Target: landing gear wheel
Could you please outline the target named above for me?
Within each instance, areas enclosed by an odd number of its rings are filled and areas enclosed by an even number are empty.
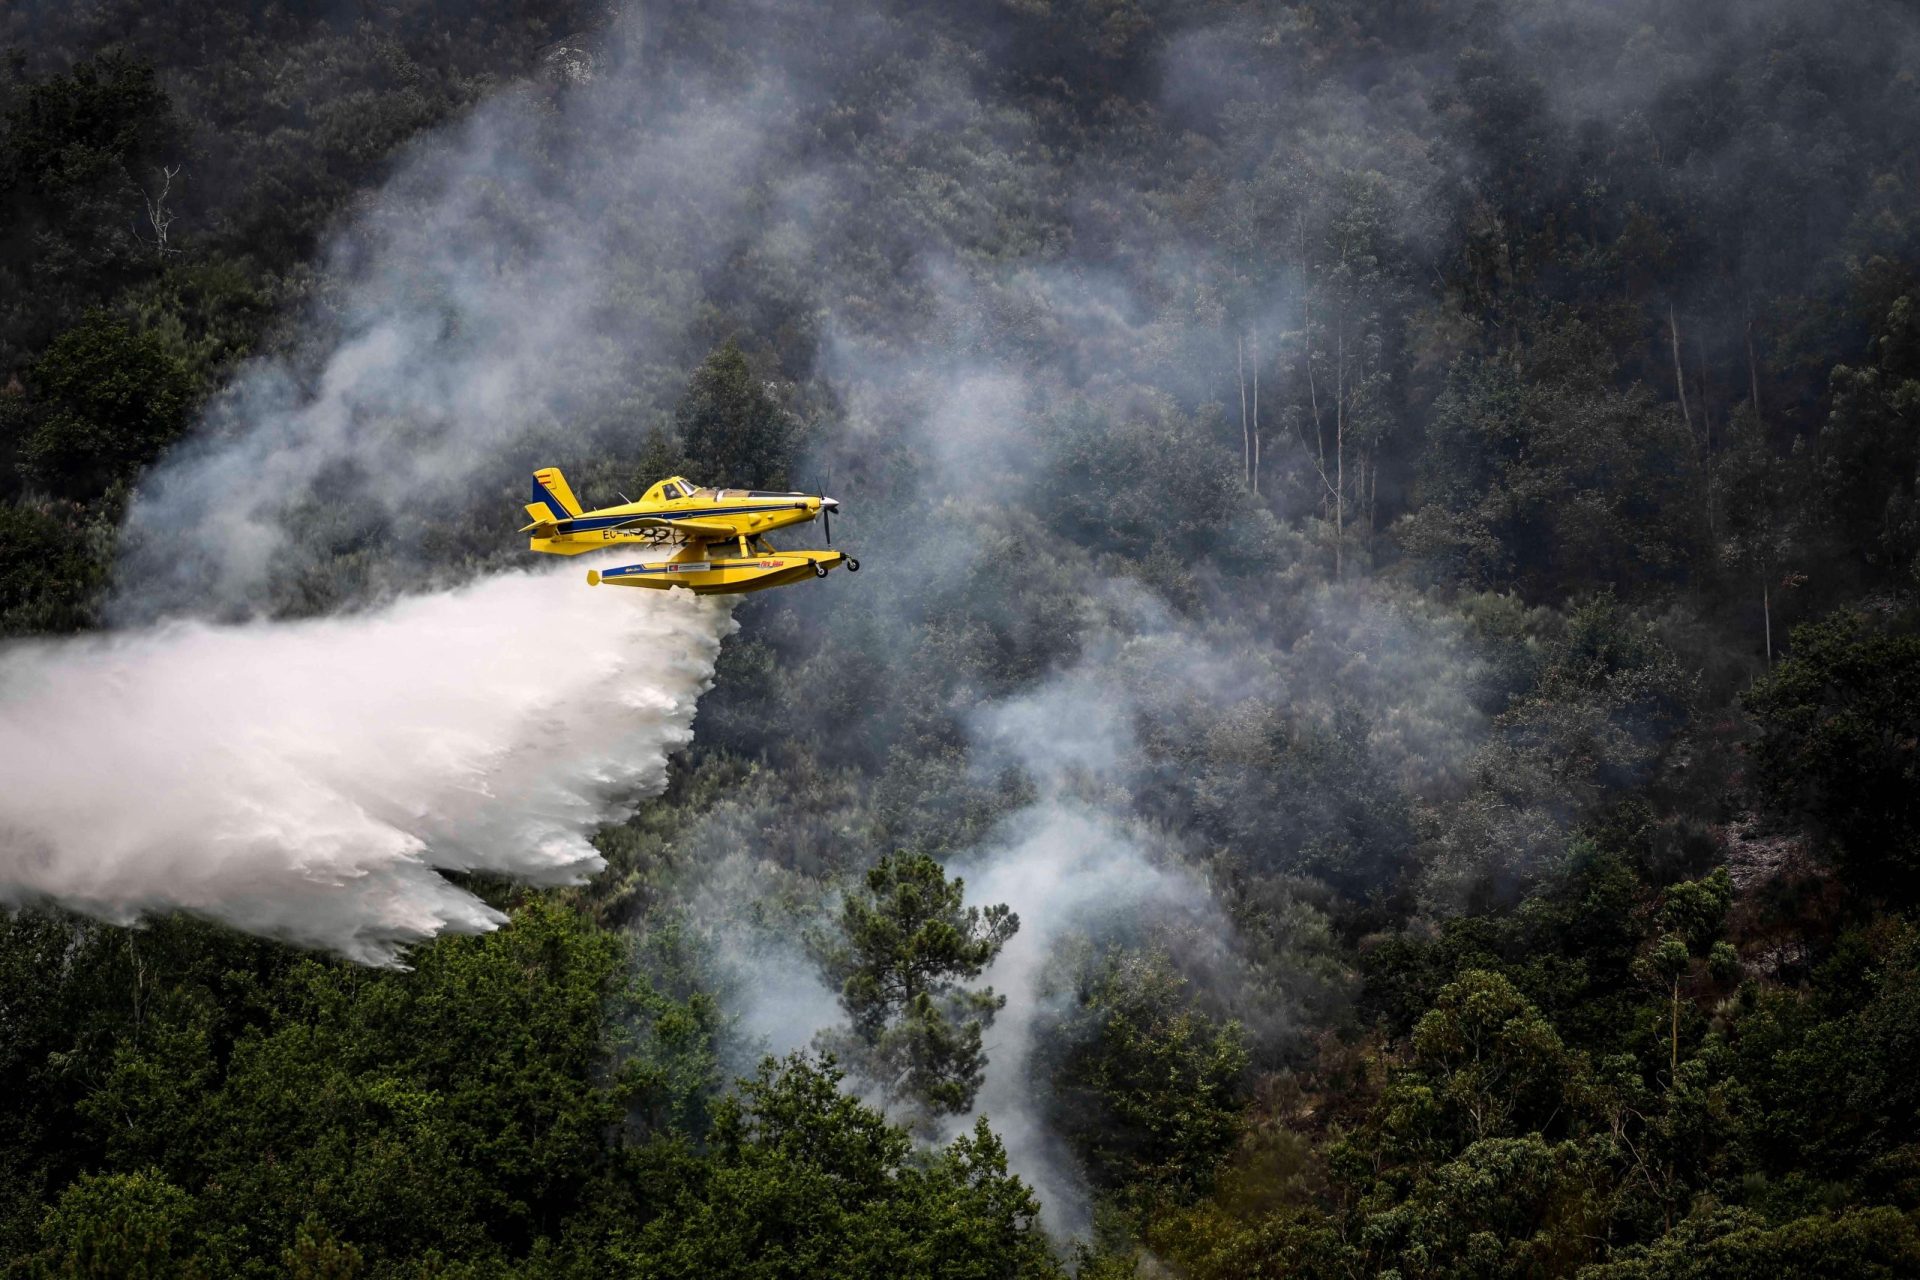
[[[857,572],[860,566],[858,560],[848,556],[845,562],[845,566],[849,572]]]
[[[827,577],[829,571],[827,567],[815,561],[813,567],[816,578],[823,578]]]

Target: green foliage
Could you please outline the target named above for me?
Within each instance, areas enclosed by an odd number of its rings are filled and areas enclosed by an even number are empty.
[[[1746,1139],[1755,1168],[1766,1177],[1761,1204],[1802,1213],[1814,1211],[1844,1185],[1913,1205],[1915,1133],[1920,1131],[1920,1085],[1911,1066],[1920,1046],[1920,949],[1910,924],[1891,922],[1868,932],[1845,935],[1805,989],[1758,991],[1727,1033],[1735,1071],[1749,1100]]]
[[[31,87],[7,117],[8,164],[14,175],[34,188],[57,193],[81,187],[110,170],[153,156],[174,128],[168,97],[158,84],[154,67],[113,51],[98,59],[80,62],[68,74]]]
[[[708,356],[695,371],[675,414],[675,422],[696,483],[717,486],[782,490],[790,483],[788,472],[795,446],[795,429],[791,418],[755,376],[742,350],[731,340]]]
[[[1694,712],[1696,684],[1649,620],[1607,593],[1584,599],[1570,610],[1531,687],[1511,700],[1495,721],[1496,732],[1474,759],[1474,785],[1435,834],[1427,875],[1428,897],[1450,905],[1511,900],[1545,873],[1559,870],[1569,845],[1564,836],[1569,823],[1598,822],[1614,802],[1656,778]]]
[[[617,1063],[614,1075],[626,1103],[628,1127],[636,1133],[704,1135],[710,1101],[721,1091],[720,1042],[727,1026],[698,946],[676,922],[656,921],[632,942],[633,963],[640,972],[623,989],[605,1037]]]
[[[185,363],[154,335],[138,332],[104,312],[95,311],[58,338],[32,368],[29,379],[35,395],[34,424],[22,447],[23,467],[34,479],[55,491],[77,497],[92,497],[153,459],[182,430],[197,387]]]
[[[363,1262],[359,1249],[336,1238],[323,1221],[310,1217],[297,1230],[294,1243],[282,1252],[282,1265],[289,1280],[351,1280],[361,1273]]]
[[[106,574],[98,554],[99,530],[82,520],[76,508],[0,504],[0,635],[77,630],[91,622],[93,597],[105,586]]]
[[[1517,1277],[1568,1273],[1590,1257],[1612,1211],[1609,1190],[1621,1176],[1585,1058],[1564,1046],[1550,1024],[1500,975],[1470,970],[1444,989],[1415,1032],[1410,1059],[1395,1071],[1358,1128],[1331,1143],[1325,1155],[1336,1195],[1319,1206],[1297,1207],[1258,1227],[1225,1228],[1197,1217],[1204,1235],[1176,1234],[1170,1239],[1181,1252],[1197,1253],[1195,1275],[1390,1274]]]
[[[1158,1197],[1185,1198],[1209,1189],[1219,1166],[1241,1135],[1248,1051],[1240,1024],[1217,1021],[1192,1006],[1185,983],[1163,951],[1131,952],[1114,949],[1082,960],[1073,976],[1068,1011],[1037,1030],[1043,1044],[1039,1060],[1060,1131],[1069,1134],[1094,1186],[1146,1202]]]
[[[0,137],[0,305],[0,370],[10,372],[51,333],[74,324],[88,304],[151,270],[159,255],[135,231],[145,207],[144,187],[158,190],[159,167],[183,159],[182,127],[153,66],[120,52],[108,52],[27,88],[6,113]]]
[[[1018,917],[1005,906],[964,907],[964,879],[948,879],[939,863],[923,854],[884,857],[865,876],[863,887],[848,894],[841,908],[838,937],[815,943],[824,971],[839,988],[841,1002],[852,1023],[850,1058],[888,1097],[959,1115],[968,1109],[984,1075],[983,1032],[1006,1001],[989,988],[974,991],[960,985],[979,976],[1019,927]]]
[[[264,283],[242,263],[230,259],[210,258],[183,262],[173,259],[159,275],[125,293],[121,305],[140,334],[157,340],[186,367],[197,391],[211,387],[238,359],[249,352],[272,313],[273,298]]]
[[[1471,970],[1441,990],[1434,1006],[1416,1025],[1413,1036],[1415,1074],[1397,1088],[1419,1098],[1414,1114],[1433,1108],[1431,1118],[1423,1115],[1415,1128],[1403,1128],[1407,1121],[1394,1122],[1409,1142],[1427,1141],[1433,1124],[1457,1143],[1504,1137],[1549,1128],[1565,1106],[1567,1092],[1580,1086],[1580,1073],[1557,1033],[1507,980],[1498,974]]]
[[[1035,1099],[1109,1200],[1086,1276],[1169,1267],[1196,1276],[1908,1274],[1920,1188],[1916,948],[1906,919],[1920,874],[1911,629],[1850,618],[1902,609],[1920,559],[1915,78],[1906,16],[1879,0],[1734,13],[1729,4],[1172,7],[1024,2],[934,9],[657,6],[633,62],[655,81],[778,116],[744,178],[713,166],[756,228],[714,253],[697,199],[603,209],[611,303],[695,336],[640,355],[589,343],[578,366],[615,368],[585,424],[625,443],[588,478],[596,490],[671,473],[772,488],[838,474],[863,490],[857,534],[906,588],[836,611],[789,597],[746,601],[676,789],[601,838],[610,874],[577,898],[522,901],[509,931],[421,948],[414,973],[366,974],[178,919],[128,931],[27,912],[0,926],[0,1252],[48,1274],[1049,1274],[1031,1199],[988,1128],[924,1151],[811,1062],[769,1068],[717,1103],[728,1026],[715,956],[682,909],[719,849],[764,850],[768,916],[789,925],[880,849],[965,850],[1036,797],[1033,780],[983,769],[971,711],[1069,669],[1096,671],[1126,741],[1083,798],[1191,853],[1234,924],[1232,965],[1184,983],[1157,953],[1094,949],[1044,1036]],[[567,176],[570,90],[528,79],[546,46],[600,22],[596,5],[402,0],[359,22],[323,6],[180,5],[162,23],[134,0],[0,10],[0,471],[0,631],[88,626],[127,489],[275,318],[341,301],[314,247],[419,132],[508,81],[537,103],[528,158],[542,182]],[[999,996],[970,988],[1014,927],[925,859],[895,858],[850,895],[827,960],[854,1026],[841,1042],[856,1071],[922,1113],[962,1110],[975,1095]],[[300,589],[313,609],[384,579],[353,516],[307,493],[305,535],[339,548]],[[494,510],[434,516],[421,560],[462,571],[503,536]],[[1781,620],[1835,611],[1736,707]],[[978,368],[1015,386],[1004,421],[960,385]],[[163,254],[146,210],[169,169],[176,226]],[[1836,883],[1792,858],[1803,830],[1843,873]],[[1245,1171],[1279,1150],[1292,1162],[1269,1198]],[[1357,967],[1367,990],[1351,1016],[1339,995]],[[1735,822],[1759,798],[1777,827]]]
[[[1725,1210],[1688,1219],[1650,1248],[1631,1250],[1620,1261],[1581,1270],[1580,1280],[1764,1280],[1785,1275],[1823,1280],[1892,1280],[1920,1269],[1920,1219],[1892,1208],[1880,1207],[1800,1218],[1774,1227],[1752,1214]]]
[[[1508,979],[1569,1038],[1586,1049],[1610,1043],[1630,1016],[1632,964],[1648,932],[1641,908],[1650,891],[1625,857],[1585,838],[1574,841],[1564,872],[1510,911],[1452,918],[1444,923],[1437,938],[1424,942],[1402,937],[1386,941],[1364,956],[1368,985],[1362,1001],[1397,1033],[1409,1033],[1445,986],[1470,969],[1496,970]]]
[[[587,932],[568,914],[537,904],[522,910],[513,927],[485,938],[432,947],[404,982],[311,962],[292,971],[273,1020],[235,1043],[224,1066],[215,1057],[205,1012],[186,1004],[155,1025],[142,1044],[123,1047],[81,1110],[103,1126],[115,1161],[156,1162],[184,1186],[220,1185],[219,1211],[260,1252],[273,1256],[309,1212],[319,1213],[353,1239],[379,1242],[382,1255],[439,1246],[465,1252],[489,1243],[517,1252],[554,1225],[604,1167],[604,1134],[621,1117],[620,1094],[596,1085],[592,1071],[603,1058],[604,1008],[621,953],[613,938]]]
[[[1694,954],[1701,954],[1713,945],[1723,929],[1732,899],[1732,881],[1725,868],[1717,868],[1704,879],[1672,885],[1667,889],[1661,908],[1662,922],[1677,933],[1685,949]]]
[[[1007,1172],[1005,1150],[984,1121],[934,1154],[917,1154],[907,1133],[837,1089],[842,1076],[829,1060],[818,1064],[798,1055],[779,1063],[771,1059],[716,1109],[710,1159],[686,1159],[674,1167],[674,1192],[648,1226],[615,1245],[611,1257],[639,1274],[694,1278],[733,1276],[767,1280],[820,1276],[944,1278],[1054,1276],[1060,1274],[1035,1223],[1039,1206],[1025,1186]]]
[[[1399,529],[1403,544],[1446,579],[1491,588],[1517,587],[1536,599],[1544,592],[1614,587],[1626,592],[1676,578],[1696,551],[1691,511],[1697,505],[1690,440],[1679,418],[1640,388],[1619,392],[1593,333],[1581,324],[1562,320],[1523,351],[1467,359],[1457,364],[1437,401],[1422,473],[1424,503]]]
[[[1151,563],[1165,559],[1171,568],[1203,554],[1226,572],[1245,572],[1270,563],[1287,541],[1284,532],[1245,493],[1233,462],[1194,421],[1163,400],[1114,406],[1076,400],[1048,425],[1047,491],[1056,495],[1043,512],[1053,532],[1078,544]]]
[[[1874,260],[1861,270],[1871,299],[1873,333],[1861,362],[1836,365],[1831,374],[1832,409],[1819,434],[1822,455],[1820,478],[1825,500],[1815,510],[1836,528],[1840,541],[1870,562],[1906,574],[1911,584],[1920,573],[1920,443],[1912,424],[1920,408],[1920,288],[1916,288],[1913,265]]]
[[[1824,838],[1837,863],[1862,891],[1906,903],[1920,899],[1920,710],[1920,637],[1909,630],[1876,626],[1861,615],[1841,614],[1793,630],[1792,655],[1748,693],[1744,702],[1762,731],[1751,751],[1762,796],[1778,810],[1806,819]]]
[[[1481,1276],[1506,1277],[1565,1274],[1589,1249],[1584,1234],[1591,1208],[1581,1202],[1592,1171],[1582,1147],[1572,1143],[1549,1143],[1535,1133],[1519,1137],[1478,1140],[1416,1182],[1405,1199],[1366,1216],[1359,1257],[1377,1267],[1456,1277]]]
[[[61,1207],[40,1232],[40,1249],[55,1269],[124,1238],[173,1256],[266,1260],[319,1275],[352,1275],[358,1257],[375,1274],[432,1252],[479,1263],[525,1256],[588,1207],[620,1194],[618,1136],[632,1120],[637,1136],[669,1123],[693,1129],[715,1084],[712,1002],[696,993],[674,999],[649,982],[628,981],[629,948],[569,910],[533,899],[500,932],[423,947],[411,973],[374,973],[340,963],[273,955],[170,925],[150,940],[20,915],[0,935],[0,998],[19,1037],[11,1068],[56,1106],[11,1114],[9,1144],[16,1153],[0,1178],[6,1196],[32,1195],[35,1152],[45,1194]],[[77,1157],[110,1171],[61,1193],[59,1178]]]
[[[86,1175],[69,1187],[40,1228],[44,1245],[27,1274],[107,1280],[172,1280],[212,1274],[205,1258],[196,1256],[190,1236],[195,1207],[192,1197],[151,1170],[125,1174]]]

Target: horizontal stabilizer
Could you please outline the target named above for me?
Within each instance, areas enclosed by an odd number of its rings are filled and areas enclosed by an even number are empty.
[[[557,532],[558,516],[545,501],[536,501],[526,505],[525,510],[534,522],[519,531],[523,533],[532,532],[539,537],[552,537]]]

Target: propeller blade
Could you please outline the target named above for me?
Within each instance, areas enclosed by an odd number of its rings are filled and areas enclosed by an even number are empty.
[[[823,508],[822,513],[825,530],[826,541],[828,546],[832,547],[831,519],[830,512],[827,508]]]

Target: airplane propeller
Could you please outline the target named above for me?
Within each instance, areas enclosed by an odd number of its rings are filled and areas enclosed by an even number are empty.
[[[827,497],[822,497],[820,507],[821,517],[823,521],[826,541],[828,546],[832,546],[831,521],[831,512],[838,509],[839,505],[838,501]]]

